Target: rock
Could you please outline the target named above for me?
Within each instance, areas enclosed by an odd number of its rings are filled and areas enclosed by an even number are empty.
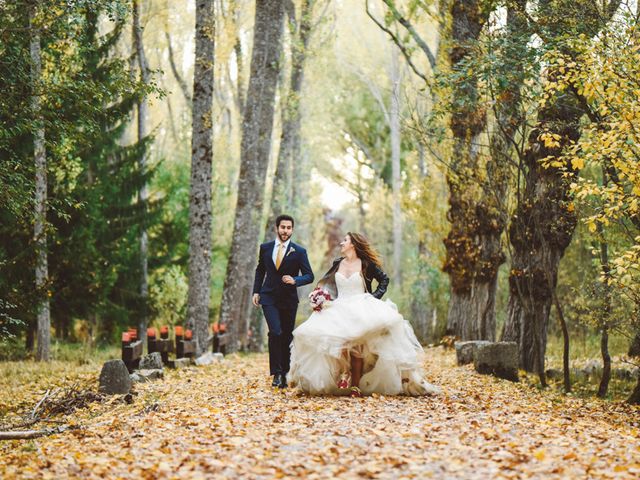
[[[144,370],[149,370],[163,369],[163,364],[161,354],[158,352],[154,352],[144,356],[140,359],[139,369]]]
[[[476,350],[479,345],[486,345],[492,342],[480,340],[475,341],[459,341],[454,344],[456,352],[457,364],[462,365],[473,363],[475,355]]]
[[[126,365],[120,358],[116,360],[108,360],[103,366],[99,378],[99,391],[106,394],[126,394],[130,391],[132,384]]]
[[[158,379],[164,379],[164,374],[162,369],[142,369],[136,371],[132,374],[130,376],[133,383],[142,383],[147,382]]]
[[[216,353],[208,352],[195,359],[195,364],[201,366],[206,365],[210,365],[214,363],[220,363],[223,359],[223,353]]]
[[[556,369],[547,369],[545,373],[546,377],[549,379],[553,380],[562,379],[564,378],[564,374],[562,370]]]
[[[189,358],[179,358],[169,362],[169,366],[172,368],[177,368],[175,369],[183,368],[187,367],[191,365],[191,359]]]
[[[477,346],[473,365],[478,373],[485,374],[492,374],[498,377],[513,381],[518,381],[518,345],[514,342],[497,342]]]
[[[589,373],[582,369],[575,368],[571,368],[571,374],[575,380],[585,380],[589,378]]]
[[[632,368],[616,368],[612,369],[612,377],[624,380],[633,380],[637,379],[640,372],[640,370],[637,366]]]
[[[584,367],[583,370],[584,371],[586,375],[591,376],[596,374],[600,371],[601,373],[602,367],[602,366],[600,362],[596,360],[592,359],[591,359],[586,362]]]

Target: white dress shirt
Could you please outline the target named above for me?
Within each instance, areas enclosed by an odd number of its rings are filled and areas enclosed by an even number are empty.
[[[274,265],[276,264],[277,254],[279,246],[281,242],[278,238],[277,240],[276,238],[272,254],[272,258]],[[284,256],[286,253],[288,247],[291,240],[289,238],[283,245],[283,251],[282,256],[283,254],[282,260],[284,260]]]

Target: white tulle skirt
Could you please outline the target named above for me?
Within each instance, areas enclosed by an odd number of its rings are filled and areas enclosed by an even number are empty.
[[[294,330],[291,348],[291,367],[287,378],[290,384],[312,394],[348,394],[349,390],[338,388],[337,384],[341,374],[350,370],[350,355],[355,355],[363,358],[363,374],[358,385],[364,394],[377,393],[387,395],[422,395],[439,393],[439,389],[423,379],[421,369],[424,352],[409,323],[399,313],[393,302],[379,300],[366,293],[339,298],[321,311],[313,313],[308,320]]]

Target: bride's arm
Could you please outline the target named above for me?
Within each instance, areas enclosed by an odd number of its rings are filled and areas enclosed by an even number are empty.
[[[380,300],[385,293],[386,293],[389,282],[389,278],[384,271],[375,265],[371,265],[372,277],[377,280],[378,284],[377,288],[371,295]]]

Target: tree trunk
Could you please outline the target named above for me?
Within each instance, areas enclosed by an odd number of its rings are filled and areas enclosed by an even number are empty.
[[[305,156],[302,152],[302,141],[300,133],[301,129],[302,113],[301,104],[305,62],[307,55],[308,46],[312,30],[312,13],[315,0],[302,0],[298,22],[298,34],[296,40],[292,44],[292,74],[290,95],[288,101],[291,107],[289,120],[292,134],[291,136],[289,153],[292,174],[291,197],[296,214],[301,206],[307,204],[308,181],[309,177],[308,172],[309,166]]]
[[[638,379],[636,385],[631,395],[627,398],[627,403],[636,405],[640,405],[640,376],[639,374]]]
[[[611,359],[608,348],[608,329],[606,325],[602,329],[600,348],[601,346],[601,353],[603,360],[603,371],[597,395],[598,397],[603,398],[607,395],[608,389],[609,384],[611,376]]]
[[[301,96],[304,79],[304,70],[308,44],[310,37],[313,4],[313,0],[303,0],[301,5],[299,19],[297,20],[293,8],[290,13],[289,24],[292,30],[291,49],[291,76],[289,86],[282,109],[282,129],[271,203],[271,210],[266,229],[265,239],[271,240],[275,237],[274,230],[275,218],[282,213],[297,214],[299,205],[304,205],[307,189],[302,174],[306,167],[301,154]]]
[[[544,363],[550,307],[557,282],[557,274],[560,261],[571,240],[577,222],[569,194],[569,184],[558,169],[553,167],[544,168],[541,164],[542,158],[559,156],[567,143],[577,141],[580,135],[579,120],[585,112],[583,105],[571,90],[554,94],[539,110],[537,116],[537,127],[531,131],[523,161],[525,186],[509,226],[510,241],[513,247],[508,316],[503,333],[503,340],[518,341],[521,367],[528,371],[537,371],[544,383]],[[544,40],[570,57],[576,56],[562,39],[569,34],[595,36],[615,13],[620,2],[616,0],[609,2],[603,12],[591,1],[573,0],[571,9],[566,8],[569,3],[545,1],[538,3],[539,17],[545,21]],[[559,140],[554,144],[546,145],[544,139],[539,137],[542,133],[555,134]],[[553,69],[546,72],[546,76],[552,82],[556,75]]]
[[[252,280],[256,264],[256,250],[262,231],[262,207],[264,196],[264,188],[268,166],[274,115],[275,94],[280,67],[279,61],[283,24],[284,11],[283,0],[257,0],[250,76],[243,120],[243,129],[241,145],[241,161],[232,245],[226,273],[222,299],[220,323],[227,326],[231,341],[228,349],[233,352],[246,344],[247,325],[249,316]]]
[[[140,230],[140,266],[141,270],[140,285],[140,294],[141,306],[138,327],[139,334],[138,338],[142,340],[144,345],[146,339],[148,296],[148,236],[146,228],[146,215],[143,214]],[[141,74],[142,83],[147,87],[151,83],[149,67],[144,49],[142,28],[140,22],[140,0],[133,0],[133,36],[136,54]],[[138,141],[143,141],[148,135],[148,101],[146,95],[138,103],[138,120],[137,125]],[[139,202],[146,207],[148,192],[146,183],[141,186],[138,196]],[[145,149],[139,160],[139,167],[142,172],[146,171],[148,156],[147,149]]]
[[[418,256],[415,265],[417,268],[417,275],[412,288],[414,292],[418,291],[422,294],[415,294],[411,296],[411,302],[412,322],[416,330],[416,335],[421,344],[427,344],[433,337],[433,330],[430,331],[430,323],[435,310],[428,302],[427,293],[429,289],[429,282],[427,269],[429,254],[425,240],[426,232],[422,228],[418,234],[419,237],[417,247]],[[426,162],[424,146],[420,141],[417,146],[418,150],[418,169],[421,185],[424,187],[428,173],[428,168]]]
[[[35,127],[33,143],[34,148],[35,176],[34,242],[36,246],[36,265],[35,276],[36,292],[38,296],[37,311],[37,342],[36,361],[50,361],[50,311],[48,287],[48,263],[46,225],[47,207],[47,171],[45,137],[45,128],[41,110],[41,90],[42,72],[40,34],[39,27],[35,24],[37,12],[38,1],[30,5],[29,16],[31,36],[30,43],[32,95],[31,102]]]
[[[245,102],[244,93],[244,76],[243,67],[244,69],[243,60],[242,44],[239,34],[236,38],[236,41],[234,45],[234,49],[237,73],[236,87],[237,93],[237,105],[238,112],[241,117],[243,116]]]
[[[396,285],[401,286],[402,276],[402,250],[403,246],[402,237],[401,183],[401,167],[400,163],[401,147],[400,109],[401,81],[401,77],[398,48],[394,45],[391,45],[391,66],[390,70],[391,92],[389,116],[391,154],[392,176],[393,220],[393,278]]]
[[[192,109],[192,99],[186,82],[178,70],[177,66],[175,62],[175,58],[170,34],[168,30],[168,25],[165,25],[165,36],[167,43],[168,54],[170,66],[174,77],[178,84],[185,100],[185,102],[189,109]]]
[[[627,355],[633,357],[640,357],[640,332],[636,332],[632,341],[629,347],[629,349]]]
[[[602,274],[604,275],[603,290],[602,326],[601,343],[601,353],[603,361],[603,371],[597,396],[603,398],[607,395],[611,374],[611,359],[608,347],[610,318],[611,314],[611,287],[608,281],[611,275],[608,257],[608,244],[604,241],[600,241],[600,258]],[[608,183],[607,174],[603,168],[603,183],[605,187]],[[604,234],[602,226],[598,223],[598,230],[601,236]]]
[[[567,325],[564,317],[563,312],[556,293],[554,291],[553,299],[557,314],[560,322],[563,335],[563,377],[565,393],[571,392],[571,386],[569,366],[570,340]],[[543,382],[541,378],[541,383],[546,383],[546,381]]]
[[[212,221],[212,171],[213,149],[213,102],[214,80],[214,49],[215,29],[214,0],[198,0],[196,6],[196,36],[194,81],[193,85],[191,185],[189,215],[189,280],[187,314],[187,324],[193,331],[197,346],[197,355],[201,354],[206,350],[208,334],[210,285]]]
[[[510,289],[508,316],[503,333],[503,340],[519,342],[520,367],[528,371],[544,375],[544,358],[546,347],[550,307],[557,282],[557,274],[560,261],[576,227],[576,218],[571,205],[567,182],[556,168],[544,168],[540,162],[545,157],[559,155],[567,142],[577,140],[579,136],[578,122],[582,113],[573,96],[564,94],[551,100],[538,114],[538,127],[531,132],[527,149],[524,155],[524,162],[527,168],[525,175],[525,188],[509,226],[510,240],[513,247],[512,267],[509,279]],[[540,135],[544,130],[560,135],[560,145],[553,147],[547,147]]]
[[[28,322],[25,338],[25,348],[26,352],[33,352],[35,344],[35,338],[37,335],[37,318],[36,321],[32,320]]]
[[[446,174],[450,192],[448,218],[451,224],[451,230],[444,241],[446,248],[446,258],[443,270],[450,275],[451,293],[446,331],[464,340],[484,339],[495,340],[495,301],[497,282],[497,270],[504,259],[499,240],[503,226],[498,215],[481,197],[481,187],[470,183],[480,168],[480,138],[486,127],[486,111],[478,104],[477,77],[472,75],[453,85],[453,110],[450,122],[453,138],[452,167]],[[449,60],[453,70],[459,69],[473,53],[473,45],[478,39],[486,19],[477,0],[453,0],[451,8],[451,29],[452,45],[449,52]]]

